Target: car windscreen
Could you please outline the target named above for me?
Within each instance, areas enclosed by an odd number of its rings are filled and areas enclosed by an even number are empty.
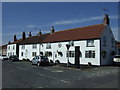
[[[47,57],[45,56],[41,56],[41,59],[47,59]]]

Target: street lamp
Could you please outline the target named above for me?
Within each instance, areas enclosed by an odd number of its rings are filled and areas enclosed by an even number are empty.
[[[68,57],[67,64],[67,68],[69,65],[69,51],[70,45],[68,44],[66,44],[67,49],[68,53]]]

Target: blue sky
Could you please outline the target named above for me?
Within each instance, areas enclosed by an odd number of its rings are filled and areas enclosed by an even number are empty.
[[[98,24],[102,23],[102,22],[104,15],[106,12],[103,11],[103,8],[106,8],[110,10],[107,12],[110,16],[111,21],[110,25],[112,29],[116,39],[118,38],[118,15],[118,3],[116,2],[3,2],[2,5],[2,32],[3,44],[9,43],[7,42],[9,41],[13,41],[13,35],[16,34],[18,39],[21,38],[22,34],[22,31],[25,31],[27,35],[30,30],[34,36],[35,36],[40,29],[43,32],[41,33],[46,33],[50,32],[51,26],[54,26],[56,30],[57,31],[74,28],[86,26],[91,25]]]

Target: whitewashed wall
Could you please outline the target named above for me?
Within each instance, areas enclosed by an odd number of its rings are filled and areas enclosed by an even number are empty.
[[[19,45],[19,58],[20,60],[25,59],[29,59],[31,61],[33,59],[32,52],[36,52],[38,56],[39,54],[40,50],[39,52],[40,44],[37,44],[37,48],[35,49],[32,48],[32,44],[29,45],[25,45],[25,49],[22,49],[22,45]],[[23,52],[23,56],[21,56],[21,52]]]
[[[14,44],[9,44],[11,45],[7,45],[7,56],[9,57],[11,55],[16,55],[16,48],[17,50],[16,46],[18,45]],[[14,50],[13,48],[14,46]],[[10,47],[10,48],[9,49],[9,47]]]
[[[91,62],[92,65],[100,65],[100,57],[99,59],[100,55],[100,40],[96,40],[94,41],[95,43],[95,47],[86,47],[86,40],[81,40],[83,41],[74,41],[74,46],[71,46],[69,50],[70,51],[75,51],[75,46],[80,46],[80,50],[82,54],[82,57],[80,57],[80,64],[88,64],[88,62]],[[43,52],[47,51],[51,51],[53,55],[51,56],[53,57],[49,57],[49,59],[54,61],[59,60],[61,64],[62,63],[67,63],[67,59],[66,54],[67,51],[66,44],[68,44],[68,42],[58,42],[62,44],[62,47],[60,48],[58,47],[58,43],[51,43],[51,49],[46,49],[46,45],[48,44],[42,44],[44,45],[42,49],[42,51],[45,51]],[[85,51],[87,50],[94,50],[96,54],[95,58],[85,58]],[[73,57],[69,57],[69,61],[73,64],[75,63],[75,58]],[[57,51],[57,50],[63,53],[63,54],[62,58],[61,56],[58,56]],[[56,58],[55,59],[55,55],[56,53],[58,57]]]
[[[57,43],[51,43],[51,49],[46,49],[46,47],[47,43],[43,43],[42,45],[38,44],[37,45],[37,49],[32,49],[32,45],[25,45],[25,49],[23,51],[22,49],[22,45],[19,45],[20,50],[19,51],[19,59],[22,60],[23,58],[27,59],[27,58],[31,60],[32,60],[33,56],[32,58],[32,52],[37,52],[37,55],[40,55],[40,53],[38,52],[42,51],[45,55],[45,52],[50,51],[52,52],[52,56],[47,58],[49,58],[49,60],[53,60],[55,62],[57,60],[59,60],[61,64],[62,63],[67,63],[67,59],[66,55],[67,51],[66,44],[70,43],[68,42],[59,42]],[[74,46],[71,46],[69,50],[70,51],[75,51],[75,46],[80,46],[80,50],[82,54],[82,57],[80,57],[80,64],[88,64],[88,62],[91,62],[92,65],[100,65],[100,41],[101,40],[97,39],[95,40],[94,41],[95,47],[86,47],[87,41],[85,40],[78,41],[74,41]],[[94,50],[95,52],[95,58],[85,58],[85,51],[87,50]],[[75,63],[75,58],[73,57],[69,57],[69,61],[73,64]],[[57,51],[62,52],[63,54],[63,56],[58,55]],[[58,47],[58,43],[59,43],[63,46],[59,47]],[[24,52],[24,56],[21,56],[21,52]],[[28,53],[27,52],[27,57],[26,54],[26,49]],[[55,53],[57,56],[58,57],[55,57]]]
[[[112,64],[113,56],[115,56],[110,53],[113,51],[115,51],[115,39],[111,30],[109,26],[106,26],[106,27],[103,33],[102,32],[101,40],[101,53],[102,53],[103,52],[102,51],[106,51],[106,58],[103,58],[102,55],[103,54],[101,54],[101,65],[105,65]],[[104,35],[106,38],[106,46],[103,45],[104,42],[103,41]],[[114,47],[112,47],[112,42],[111,41],[112,37],[114,40]]]

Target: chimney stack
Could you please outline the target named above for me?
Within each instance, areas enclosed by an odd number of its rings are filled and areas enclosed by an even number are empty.
[[[38,35],[39,37],[42,33],[41,30],[39,30]]]
[[[24,40],[26,36],[24,31],[22,34],[22,39]]]
[[[52,35],[55,31],[55,30],[53,26],[52,25],[51,33]]]
[[[110,20],[108,14],[105,14],[103,21],[104,26],[105,25],[109,25],[110,24]]]
[[[17,41],[16,35],[14,35],[14,41]]]
[[[30,38],[32,35],[30,31],[28,35]]]
[[[8,44],[12,43],[10,42],[9,40]]]

